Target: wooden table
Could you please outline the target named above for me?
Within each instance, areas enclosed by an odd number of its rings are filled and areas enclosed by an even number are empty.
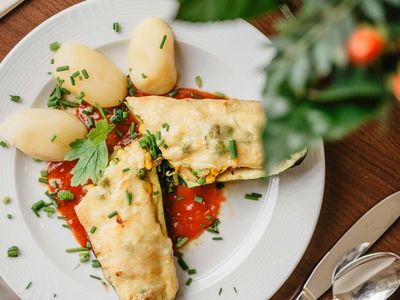
[[[318,261],[353,223],[375,204],[388,195],[400,189],[400,110],[396,102],[390,120],[386,120],[382,126],[376,123],[370,123],[354,134],[339,142],[326,145],[326,160],[327,170],[325,194],[320,217],[313,237],[303,257],[292,274],[272,299],[289,299],[301,285]],[[31,30],[51,16],[64,9],[81,1],[79,0],[26,0],[24,3],[0,21],[0,60]],[[399,225],[395,224],[393,228],[373,247],[372,251],[391,251],[400,254],[400,236]],[[253,24],[267,35],[273,34],[272,24],[281,15],[275,14],[257,21]],[[399,292],[390,299],[400,299],[400,292]],[[330,295],[326,294],[322,299],[330,299]]]

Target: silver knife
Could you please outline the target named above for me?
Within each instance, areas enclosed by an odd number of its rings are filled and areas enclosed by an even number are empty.
[[[373,207],[358,220],[337,242],[322,259],[314,269],[304,285],[296,300],[315,300],[322,296],[332,285],[332,276],[341,260],[355,249],[359,249],[359,255],[365,253],[400,216],[400,192],[396,192],[383,200]]]

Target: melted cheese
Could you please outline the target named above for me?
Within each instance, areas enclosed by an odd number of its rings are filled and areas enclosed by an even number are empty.
[[[260,102],[254,101],[230,100],[217,100],[207,99],[201,100],[189,99],[177,100],[172,98],[155,96],[147,97],[133,97],[127,98],[127,105],[132,112],[137,115],[141,124],[139,129],[142,133],[148,130],[153,133],[159,131],[168,148],[160,147],[163,157],[168,160],[179,173],[189,186],[198,185],[198,177],[204,178],[207,183],[213,182],[218,175],[228,169],[245,168],[263,170],[263,157],[261,137],[261,131],[265,123],[265,117]],[[230,140],[236,140],[238,155],[236,159],[231,159],[228,145]],[[165,123],[169,124],[169,131],[161,126]]]
[[[174,299],[178,287],[172,255],[172,241],[167,237],[162,206],[161,191],[157,175],[152,165],[151,157],[134,141],[130,146],[118,151],[113,161],[105,171],[103,179],[98,186],[89,186],[87,194],[75,209],[79,219],[89,236],[94,252],[102,267],[105,276],[115,289],[121,300],[146,299],[154,299],[165,300]],[[149,172],[144,180],[138,179],[138,169],[146,168]],[[132,202],[129,206],[126,196],[126,189],[132,194]],[[115,211],[119,213],[110,219],[108,215]],[[91,227],[96,225],[97,229],[94,233],[90,233]],[[122,172],[126,168],[131,168],[126,172]]]

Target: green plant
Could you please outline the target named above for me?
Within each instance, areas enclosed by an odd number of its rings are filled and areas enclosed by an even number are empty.
[[[357,128],[367,120],[383,117],[392,103],[394,89],[399,94],[399,80],[391,80],[397,72],[397,64],[400,52],[400,0],[304,0],[301,8],[295,18],[283,20],[277,24],[278,35],[270,44],[277,51],[273,60],[266,69],[267,79],[264,92],[264,100],[267,117],[267,125],[263,133],[264,147],[267,159],[267,169],[304,147],[313,147],[319,139],[335,140],[340,138]],[[254,11],[250,14],[235,10],[226,14],[226,10],[218,9],[201,11],[200,0],[181,0],[177,18],[192,21],[220,20],[257,15]],[[231,1],[204,0],[205,3],[220,7]],[[259,1],[265,4],[265,13],[278,3],[274,1]],[[237,6],[240,1],[242,7],[252,6],[253,0],[235,0]]]

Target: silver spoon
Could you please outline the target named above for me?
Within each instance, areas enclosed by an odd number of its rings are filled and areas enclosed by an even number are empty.
[[[351,262],[343,268],[335,275],[333,285],[333,300],[384,300],[391,296],[397,289],[400,285],[400,257],[395,254],[386,252],[381,252],[368,255],[358,258]]]

